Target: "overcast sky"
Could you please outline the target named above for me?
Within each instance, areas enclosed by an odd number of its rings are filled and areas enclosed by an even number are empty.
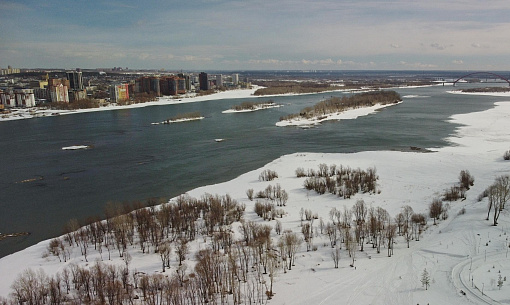
[[[180,70],[299,69],[336,69],[449,70],[510,70],[510,0],[420,0],[371,1],[349,0],[256,0],[244,1],[210,0],[162,1],[152,0],[120,1],[112,0],[64,1],[0,0],[0,67],[37,68],[76,68],[119,67]]]

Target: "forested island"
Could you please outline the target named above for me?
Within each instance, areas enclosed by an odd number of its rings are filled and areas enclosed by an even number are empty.
[[[332,97],[322,101],[313,106],[304,108],[298,113],[280,117],[280,121],[298,121],[302,120],[311,121],[311,120],[318,121],[328,119],[328,115],[340,113],[348,110],[368,107],[372,107],[378,105],[382,106],[391,104],[395,104],[401,101],[401,97],[396,91],[373,91],[371,92],[366,92],[357,94],[347,97]]]
[[[482,93],[491,92],[489,93],[498,92],[510,92],[510,87],[484,87],[482,88],[478,88],[462,89],[461,92],[468,93]]]
[[[267,100],[269,101],[259,102],[244,102],[238,105],[234,105],[229,109],[222,112],[224,113],[247,112],[251,112],[265,109],[281,107],[282,105],[277,104],[272,100]]]

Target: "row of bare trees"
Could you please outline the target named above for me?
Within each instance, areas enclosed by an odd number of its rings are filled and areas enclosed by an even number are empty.
[[[408,247],[411,240],[418,241],[426,225],[426,216],[422,214],[414,213],[410,206],[404,206],[398,214],[393,219],[384,208],[368,206],[363,200],[358,200],[351,209],[344,207],[343,211],[336,208],[332,208],[329,213],[329,217],[330,221],[326,223],[320,217],[318,229],[313,227],[313,223],[316,218],[311,218],[302,224],[302,235],[307,247],[307,251],[315,250],[317,248],[313,246],[313,238],[319,235],[326,236],[329,242],[330,247],[334,249],[331,256],[337,269],[343,243],[348,256],[352,259],[351,266],[354,266],[356,251],[365,251],[364,246],[370,244],[377,253],[381,253],[381,246],[385,246],[388,252],[390,258],[393,254],[394,245],[396,236],[402,236],[407,242]]]
[[[385,105],[386,104],[396,103],[402,100],[400,96],[396,91],[374,91],[370,92],[360,93],[347,97],[348,96],[340,97],[332,97],[323,101],[322,101],[311,107],[306,107],[296,114],[291,114],[281,117],[280,121],[300,118],[304,118],[308,119],[316,117],[320,117],[332,113],[341,112],[350,109],[373,106],[377,104]]]
[[[327,192],[337,195],[345,199],[349,198],[357,193],[376,193],[378,176],[375,168],[368,168],[367,170],[355,169],[347,167],[332,165],[320,164],[318,172],[310,168],[306,173],[301,167],[296,170],[296,176],[301,177],[305,176],[309,177],[304,181],[304,187],[308,190],[315,190],[318,194],[323,194]]]
[[[292,269],[302,241],[296,232],[284,231],[276,243],[271,236],[271,226],[248,221],[241,221],[242,240],[233,241],[232,231],[224,230],[222,235],[212,236],[211,246],[197,252],[195,256],[195,269],[188,273],[186,264],[182,262],[181,253],[177,248],[175,252],[179,265],[171,274],[158,273],[150,275],[130,269],[131,255],[126,251],[123,258],[125,264],[118,266],[97,261],[89,266],[80,266],[72,264],[53,276],[47,276],[42,271],[38,272],[28,270],[20,274],[12,286],[11,300],[4,300],[2,304],[151,304],[265,304],[273,295],[274,278],[281,269],[285,272]],[[160,244],[158,251],[162,258],[163,272],[168,264],[170,249],[169,244]],[[183,243],[181,239],[175,243],[178,248]]]
[[[489,220],[492,212],[492,221],[494,226],[497,226],[499,217],[502,211],[504,210],[507,203],[510,199],[510,175],[503,175],[497,177],[492,185],[491,185],[478,197],[479,201],[486,197],[488,198],[487,205],[487,215],[486,220]]]
[[[103,260],[102,250],[108,250],[108,260],[116,248],[126,267],[117,270],[118,280],[111,276],[111,282],[107,283],[95,277],[108,272],[110,267],[98,262],[92,267],[73,267],[65,272],[67,276],[77,274],[86,278],[81,281],[73,277],[71,287],[58,273],[54,277],[40,276],[34,278],[42,290],[39,296],[29,297],[15,290],[10,301],[4,304],[18,303],[43,304],[47,303],[49,284],[57,281],[59,289],[66,288],[52,304],[71,303],[128,304],[218,304],[262,304],[272,297],[273,280],[278,270],[290,270],[294,264],[296,254],[302,241],[297,234],[290,231],[282,231],[281,222],[278,228],[279,241],[275,242],[271,237],[272,227],[242,220],[245,207],[229,197],[205,194],[199,199],[181,195],[175,201],[163,204],[157,208],[153,206],[137,208],[133,211],[123,214],[124,209],[119,206],[109,205],[106,209],[106,220],[94,221],[82,226],[75,220],[71,220],[66,227],[66,234],[51,241],[47,251],[66,263],[77,250],[85,260],[93,246]],[[135,270],[129,271],[130,255],[128,250],[149,254],[155,251],[161,258],[162,274],[146,275]],[[188,274],[185,260],[189,250],[189,244],[199,234],[210,239],[210,246],[195,255],[196,264],[194,270]],[[243,239],[235,241],[230,224],[240,220]],[[179,265],[170,276],[161,276],[169,267],[173,252]],[[19,276],[16,282],[24,282],[34,271],[28,271]],[[103,298],[106,294],[101,287],[109,287],[112,298]],[[96,287],[92,285],[97,282],[104,283]],[[17,284],[13,284],[13,289],[18,288]],[[277,193],[282,189],[275,187]]]

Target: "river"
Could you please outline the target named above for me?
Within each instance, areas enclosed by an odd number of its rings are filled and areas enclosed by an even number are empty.
[[[64,224],[71,218],[82,220],[95,215],[102,216],[106,202],[121,202],[145,201],[149,198],[170,198],[197,187],[229,180],[245,172],[258,168],[282,155],[297,152],[354,152],[370,150],[407,150],[412,146],[424,148],[435,148],[449,145],[444,139],[454,133],[456,126],[447,121],[452,114],[473,112],[490,108],[502,98],[450,94],[451,85],[415,88],[397,89],[405,102],[374,114],[352,120],[325,123],[317,128],[307,129],[274,126],[280,116],[296,112],[330,96],[342,96],[341,92],[294,96],[271,97],[272,101],[285,106],[249,113],[221,114],[222,111],[248,100],[232,99],[79,114],[4,122],[0,122],[0,233],[30,232],[30,235],[0,240],[0,258],[41,241],[61,234]],[[150,125],[181,113],[200,111],[206,118],[199,121],[165,125]],[[61,150],[71,145],[92,145],[89,150]],[[267,97],[248,99],[266,101]],[[215,138],[224,138],[224,142],[215,142]]]

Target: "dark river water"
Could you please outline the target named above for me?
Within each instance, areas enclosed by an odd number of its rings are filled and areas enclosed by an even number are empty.
[[[0,122],[0,233],[31,232],[29,236],[10,238],[0,241],[0,257],[13,253],[48,238],[60,235],[64,224],[71,218],[82,220],[95,215],[102,216],[106,202],[130,202],[152,198],[170,198],[197,187],[229,180],[243,173],[260,167],[282,155],[297,152],[354,152],[370,150],[403,150],[413,146],[425,148],[441,147],[449,144],[443,139],[452,134],[457,126],[446,121],[452,114],[472,112],[491,108],[500,98],[448,94],[452,87],[436,86],[410,89],[397,89],[405,102],[372,115],[339,122],[330,122],[308,130],[291,127],[275,127],[280,116],[296,112],[332,95],[340,96],[344,93],[328,93],[311,95],[276,97],[270,98],[284,107],[250,113],[222,114],[223,110],[247,100],[235,99],[69,115],[16,121]],[[200,121],[166,125],[150,125],[181,113],[200,111],[206,118]],[[92,145],[93,149],[65,151],[61,148],[74,145]],[[266,97],[247,99],[262,101],[270,99]],[[215,138],[225,138],[224,142],[216,143]],[[20,182],[35,178],[32,182]],[[407,98],[411,94],[419,97]]]

